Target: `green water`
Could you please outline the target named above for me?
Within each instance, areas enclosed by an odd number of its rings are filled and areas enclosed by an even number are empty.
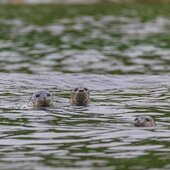
[[[71,5],[23,5],[19,6],[5,5],[0,5],[0,154],[0,170],[51,170],[55,169],[62,170],[101,170],[170,170],[170,120],[169,116],[170,62],[170,5],[153,3],[149,4],[136,3],[129,4]],[[47,89],[54,95],[55,108],[44,110],[28,110],[26,106],[32,93],[39,89]],[[91,90],[91,104],[87,107],[74,107],[69,105],[70,90],[78,86],[85,86]],[[132,122],[137,115],[151,115],[155,120],[158,126],[149,128],[141,128],[133,127]]]

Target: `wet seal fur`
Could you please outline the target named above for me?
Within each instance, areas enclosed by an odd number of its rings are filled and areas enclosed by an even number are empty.
[[[48,107],[53,107],[53,98],[50,92],[46,90],[40,90],[35,92],[34,92],[31,97],[29,101],[28,106],[34,109]]]
[[[139,116],[135,118],[134,121],[133,125],[137,127],[151,127],[156,126],[156,124],[152,117],[148,116]]]
[[[77,87],[73,89],[71,93],[70,101],[71,105],[80,106],[87,106],[90,102],[90,90],[88,88],[84,87]]]

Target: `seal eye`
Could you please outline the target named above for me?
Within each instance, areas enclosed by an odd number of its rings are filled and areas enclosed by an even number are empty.
[[[137,119],[139,118],[135,118],[135,121],[139,120]]]
[[[74,91],[78,91],[78,88],[75,88]]]
[[[47,93],[47,96],[50,97],[52,95],[49,93]]]
[[[149,118],[145,118],[145,119],[148,123],[150,120]]]
[[[37,98],[39,98],[41,96],[38,94],[34,96]]]
[[[88,89],[86,88],[83,89],[86,91],[88,91]]]

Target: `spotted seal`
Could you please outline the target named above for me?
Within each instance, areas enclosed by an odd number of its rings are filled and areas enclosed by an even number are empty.
[[[84,87],[77,87],[73,89],[71,93],[70,101],[71,105],[82,106],[87,106],[90,102],[90,90],[88,88]]]
[[[37,91],[33,93],[28,104],[29,107],[36,109],[36,108],[47,107],[52,107],[53,105],[53,98],[50,92],[46,90],[39,90],[41,91]]]
[[[133,122],[134,126],[139,127],[149,127],[156,126],[156,124],[152,117],[148,116],[139,116],[134,119],[134,124]]]

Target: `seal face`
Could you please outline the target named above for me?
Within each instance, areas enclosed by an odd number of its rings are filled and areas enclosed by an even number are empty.
[[[73,89],[71,93],[70,102],[72,105],[81,106],[85,106],[89,104],[90,102],[90,90],[88,88],[84,87],[77,87]]]
[[[133,126],[140,127],[149,127],[156,126],[156,124],[152,117],[148,116],[139,116],[137,117],[136,117],[133,124],[135,125]]]
[[[42,91],[37,91],[33,93],[31,97],[28,105],[32,108],[36,108],[47,107],[52,107],[53,105],[53,98],[51,94],[46,90],[40,90]]]

